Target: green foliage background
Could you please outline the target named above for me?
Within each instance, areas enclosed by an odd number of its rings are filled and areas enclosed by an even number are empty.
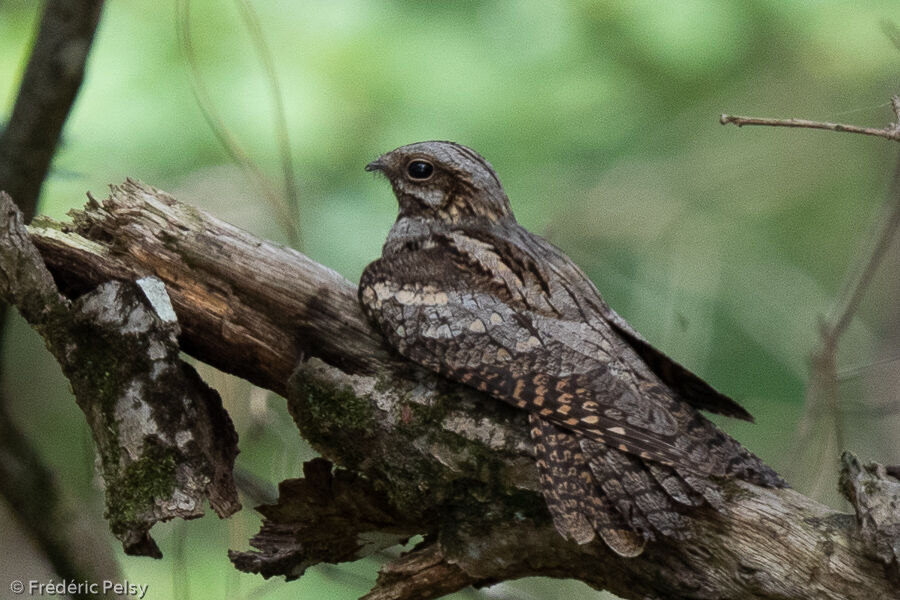
[[[726,423],[727,429],[808,492],[815,474],[832,464],[835,449],[795,444],[810,354],[817,340],[817,319],[834,305],[847,272],[863,253],[878,221],[897,151],[885,140],[811,131],[721,127],[720,112],[844,121],[880,126],[892,119],[887,100],[896,92],[900,53],[880,30],[882,21],[900,21],[897,2],[692,0],[667,1],[445,2],[330,0],[253,2],[276,64],[300,189],[301,250],[354,281],[379,249],[397,210],[387,184],[363,172],[362,166],[387,149],[422,139],[450,139],[473,147],[494,163],[521,223],[553,240],[583,266],[613,305],[650,339],[749,407],[758,424]],[[192,96],[189,67],[177,43],[173,3],[134,0],[107,3],[85,81],[42,198],[41,212],[58,218],[127,176],[139,178],[267,238],[285,240],[279,220],[256,184],[227,159]],[[147,598],[355,598],[372,586],[377,561],[313,569],[297,583],[268,582],[232,571],[224,548],[244,548],[258,521],[249,508],[227,523],[211,518],[156,528],[165,560],[121,558],[128,579],[151,586]],[[3,342],[3,389],[20,424],[32,434],[63,483],[88,511],[102,511],[88,432],[61,375],[36,335],[16,319]],[[267,174],[278,178],[277,134],[269,85],[235,3],[195,0],[192,4],[193,51],[225,124]],[[223,394],[242,434],[240,466],[272,484],[300,473],[300,462],[311,455],[286,416],[282,402],[208,369],[203,373]],[[873,402],[896,407],[896,363],[888,361],[861,371],[843,383],[847,445],[868,458],[898,462],[894,411],[855,410]],[[842,369],[870,365],[896,355],[897,258],[893,256],[877,278],[841,350]],[[8,116],[28,53],[39,6],[31,0],[8,0],[0,5],[0,121]],[[597,598],[581,584],[526,580],[483,592],[493,598]],[[0,571],[8,579],[52,576],[30,554],[16,551],[17,558]],[[21,547],[8,516],[0,517],[0,552]]]

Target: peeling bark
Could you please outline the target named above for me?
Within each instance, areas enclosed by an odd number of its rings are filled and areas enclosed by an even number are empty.
[[[533,575],[575,578],[626,598],[829,599],[881,600],[898,596],[879,545],[854,516],[835,512],[794,491],[765,489],[741,482],[727,484],[724,512],[700,509],[691,514],[691,540],[651,542],[642,556],[624,560],[597,543],[580,546],[562,539],[554,529],[541,499],[523,415],[472,390],[451,384],[391,355],[363,318],[351,283],[298,253],[259,240],[151,188],[131,181],[115,188],[102,206],[94,201],[74,216],[74,228],[41,221],[30,233],[60,285],[71,294],[88,289],[111,277],[133,279],[152,274],[164,281],[182,327],[181,346],[200,359],[286,395],[301,433],[328,459],[369,483],[329,491],[342,501],[318,502],[304,496],[313,492],[313,480],[331,486],[346,476],[311,470],[310,485],[295,483],[283,488],[282,508],[268,510],[256,553],[233,553],[241,567],[292,577],[318,561],[351,560],[373,549],[363,543],[354,551],[347,542],[370,528],[393,535],[424,534],[427,542],[409,559],[410,569],[389,565],[373,597],[435,597],[471,583],[476,585]],[[338,530],[332,556],[314,524],[319,516],[353,524],[374,493],[388,501],[381,518]],[[408,582],[418,595],[377,596],[386,588],[400,589]],[[445,578],[420,577],[415,586],[416,575],[435,567]],[[892,528],[876,529],[895,542]]]
[[[238,438],[216,392],[204,384],[194,369],[179,359],[178,322],[159,279],[146,278],[137,282],[107,281],[73,301],[62,296],[25,231],[21,214],[7,195],[0,193],[0,211],[5,225],[0,235],[0,297],[16,307],[40,334],[63,369],[91,429],[106,490],[107,517],[113,532],[122,542],[127,553],[160,557],[160,551],[147,532],[156,522],[173,518],[195,518],[203,515],[205,499],[224,518],[239,509],[232,473]]]
[[[177,321],[163,289],[154,303],[148,302],[147,289],[157,279],[145,278],[134,284],[117,281],[105,283],[74,301],[69,322],[56,335],[66,336],[61,364],[75,391],[77,403],[85,413],[95,441],[106,486],[107,519],[114,534],[123,542],[126,553],[161,557],[161,553],[148,532],[155,523],[177,517],[185,519],[202,517],[206,499],[220,516],[228,516],[240,508],[231,474],[237,451],[237,436],[216,392],[204,384],[195,370],[178,358]]]
[[[336,563],[355,560],[387,547],[405,543],[417,528],[412,522],[406,522],[388,501],[386,496],[376,491],[368,481],[343,468],[332,472],[332,463],[319,457],[304,464],[304,478],[287,480],[279,485],[279,498],[276,504],[256,507],[265,518],[263,528],[249,541],[259,552],[228,552],[236,567],[242,571],[259,573],[267,578],[276,575],[284,575],[289,579],[296,579],[310,566],[323,562]]]
[[[468,575],[464,570],[446,560],[438,544],[425,544],[424,546],[385,565],[380,572],[376,585],[370,593],[364,596],[361,600],[426,600],[438,597],[477,583],[482,583]]]
[[[895,586],[900,590],[900,483],[888,479],[891,469],[875,463],[862,465],[852,453],[846,452],[842,455],[843,466],[840,483],[841,491],[854,508],[860,534],[865,542],[865,547],[884,564],[886,574]]]

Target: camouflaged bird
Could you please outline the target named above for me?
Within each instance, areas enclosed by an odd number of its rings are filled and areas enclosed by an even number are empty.
[[[723,502],[718,482],[731,476],[765,486],[784,487],[781,477],[700,414],[700,409],[749,420],[753,418],[741,407],[653,347],[607,305],[586,275],[560,250],[517,224],[507,197],[490,164],[472,149],[453,143],[432,141],[403,146],[367,165],[367,171],[380,171],[389,179],[399,204],[399,217],[388,235],[381,258],[370,264],[362,275],[358,294],[364,310],[399,354],[456,382],[464,383],[528,412],[543,494],[558,532],[579,543],[587,543],[599,534],[609,547],[622,556],[639,555],[647,541],[660,535],[684,538],[687,509],[705,504],[721,509]]]

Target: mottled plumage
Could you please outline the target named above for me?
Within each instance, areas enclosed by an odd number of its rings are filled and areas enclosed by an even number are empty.
[[[650,345],[604,302],[594,285],[570,259],[555,247],[517,225],[505,193],[491,166],[470,148],[447,142],[425,142],[394,149],[366,167],[386,174],[399,201],[399,216],[384,245],[382,257],[365,268],[358,293],[364,310],[400,354],[455,381],[467,384],[530,413],[531,431],[545,499],[558,531],[581,544],[599,535],[614,551],[629,557],[640,553],[646,539],[684,536],[684,509],[706,503],[718,508],[722,502],[717,478],[736,477],[762,485],[784,486],[777,474],[702,416],[698,408],[750,420],[745,410]]]

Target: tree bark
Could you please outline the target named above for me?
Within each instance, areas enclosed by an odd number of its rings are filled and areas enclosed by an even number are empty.
[[[114,534],[122,541],[126,553],[162,557],[148,532],[155,523],[173,518],[196,518],[203,515],[205,499],[220,516],[229,516],[240,508],[233,479],[234,460],[237,454],[237,435],[217,393],[206,385],[193,368],[181,360],[177,336],[180,328],[162,282],[152,276],[135,281],[107,281],[72,301],[62,296],[24,229],[23,216],[8,195],[0,191],[0,299],[14,306],[41,336],[66,375],[93,436],[106,489],[106,517]],[[66,525],[55,523],[50,526],[65,532]],[[29,490],[33,496],[45,490]]]
[[[47,174],[65,123],[83,79],[87,58],[100,17],[103,0],[48,0],[45,5],[35,42],[9,122],[0,135],[0,190],[9,193],[23,211],[27,223],[34,214],[41,188]]]
[[[41,189],[59,142],[63,127],[83,79],[86,63],[103,4],[103,0],[48,0],[44,5],[39,26],[11,116],[0,132],[0,189],[14,196],[27,221],[35,212]],[[55,475],[28,438],[17,426],[8,407],[9,398],[0,393],[0,494],[62,579],[80,581],[97,581],[121,579],[112,550],[102,536],[98,536],[90,513],[67,497],[57,484]],[[0,341],[6,328],[7,306],[0,304]],[[76,594],[75,598],[96,598],[100,595],[88,593]],[[91,552],[84,552],[84,546],[91,547]]]
[[[308,471],[307,483],[284,482],[278,504],[262,508],[267,521],[253,542],[259,552],[233,552],[232,558],[240,568],[296,578],[311,564],[355,559],[419,533],[425,539],[412,553],[385,567],[371,598],[433,598],[468,585],[483,585],[531,575],[574,578],[626,598],[701,599],[896,599],[900,485],[876,467],[861,468],[848,456],[844,484],[857,515],[837,513],[792,490],[763,489],[740,481],[728,483],[725,512],[699,509],[691,514],[691,540],[652,542],[641,556],[625,560],[598,543],[579,545],[564,540],[555,532],[540,495],[524,414],[462,386],[456,386],[391,354],[358,309],[355,287],[339,275],[292,250],[265,242],[135,181],[116,186],[102,205],[92,199],[68,226],[37,219],[29,232],[61,290],[71,296],[83,293],[110,279],[132,280],[152,274],[164,281],[181,326],[180,347],[199,359],[286,396],[298,428],[323,456],[339,465],[335,472],[320,463]]]

